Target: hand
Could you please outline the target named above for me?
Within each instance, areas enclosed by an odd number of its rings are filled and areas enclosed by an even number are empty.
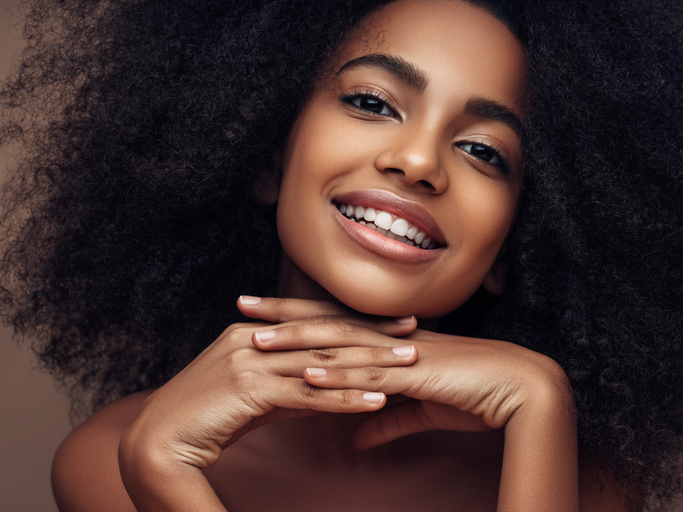
[[[403,394],[415,400],[403,402],[368,416],[358,424],[353,438],[358,448],[370,448],[405,435],[427,430],[451,430],[476,431],[502,428],[524,404],[540,400],[559,400],[571,409],[571,390],[564,372],[552,359],[517,345],[500,341],[467,338],[417,330],[400,341],[405,344],[412,342],[419,352],[416,364],[408,366],[378,367],[368,366],[328,368],[324,373],[319,369],[307,370],[303,376],[310,384],[327,389],[364,389],[391,394]],[[359,329],[349,330],[342,340],[328,335],[325,325],[308,324],[297,328],[297,335],[293,337],[288,328],[278,329],[277,338],[268,343],[255,343],[263,350],[290,350],[307,348],[302,340],[311,339],[332,349],[340,345],[375,346],[396,343],[390,336],[376,332],[369,335]]]
[[[271,421],[313,414],[317,411],[336,412],[360,412],[377,410],[386,403],[383,393],[368,393],[363,389],[324,389],[310,385],[303,379],[304,369],[314,366],[352,368],[366,366],[378,367],[413,364],[416,353],[397,355],[390,347],[405,344],[395,337],[410,334],[417,324],[413,317],[402,320],[353,315],[340,306],[324,302],[287,299],[264,299],[256,304],[249,304],[249,299],[237,302],[240,310],[248,316],[257,317],[268,322],[234,324],[175,377],[151,395],[124,437],[123,448],[129,452],[139,449],[156,452],[155,457],[170,458],[200,468],[209,467],[217,461],[225,447],[250,430]],[[285,332],[299,338],[307,350],[263,351],[256,349],[254,343],[264,345],[271,334]],[[384,336],[387,342],[384,347],[367,345],[362,347],[344,343],[348,332],[362,332],[366,338]],[[337,348],[331,350],[305,333],[322,332],[335,340]]]
[[[357,425],[354,437],[358,448],[370,448],[407,434],[434,429],[469,430],[505,428],[505,445],[497,511],[502,512],[538,511],[573,512],[578,511],[578,455],[575,418],[571,388],[563,371],[552,359],[522,347],[501,341],[465,338],[416,330],[400,342],[412,343],[419,353],[416,364],[401,367],[361,365],[351,368],[336,367],[305,370],[306,382],[324,389],[365,389],[412,397],[410,401],[370,414]],[[267,343],[254,342],[262,350],[284,350],[307,349],[307,340],[316,340],[317,346],[325,346],[334,352],[338,346],[390,346],[398,341],[387,334],[350,327],[343,337],[331,336],[324,325],[308,323],[298,327],[294,337],[289,327],[277,328],[275,337]]]

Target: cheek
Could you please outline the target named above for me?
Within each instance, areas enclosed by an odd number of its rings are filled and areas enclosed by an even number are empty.
[[[468,196],[467,200],[463,201],[463,217],[467,219],[468,230],[464,235],[467,239],[468,243],[490,258],[494,252],[494,259],[507,236],[515,214],[517,203],[517,194],[504,189],[500,189],[483,191],[479,190],[475,191]]]
[[[515,216],[518,202],[519,186],[499,183],[494,186],[481,187],[471,183],[460,183],[457,196],[449,217],[448,230],[455,234],[451,248],[454,252],[446,268],[442,268],[439,273],[432,276],[433,281],[441,283],[442,299],[448,298],[450,310],[454,309],[476,292],[483,282],[495,262],[506,239]]]

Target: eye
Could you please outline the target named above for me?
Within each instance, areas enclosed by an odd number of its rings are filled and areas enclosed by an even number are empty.
[[[492,166],[497,167],[507,174],[511,173],[511,167],[505,158],[500,153],[489,146],[477,143],[466,142],[458,145],[461,149]]]
[[[357,93],[341,98],[342,101],[355,107],[358,109],[377,115],[391,117],[395,115],[395,113],[388,105],[386,101],[374,94],[366,93]]]

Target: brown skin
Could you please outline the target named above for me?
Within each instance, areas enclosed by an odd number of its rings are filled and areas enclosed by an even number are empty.
[[[105,408],[68,436],[54,460],[54,489],[61,511],[121,511],[360,510],[578,511],[579,500],[576,430],[571,388],[561,368],[548,357],[509,343],[444,335],[418,329],[414,316],[400,320],[369,315],[412,315],[430,320],[458,307],[480,286],[497,292],[503,283],[495,262],[514,216],[521,184],[520,139],[509,124],[467,111],[467,104],[474,96],[499,103],[518,116],[525,72],[524,55],[513,35],[489,13],[472,5],[448,0],[398,0],[363,23],[366,44],[352,38],[338,51],[330,80],[320,80],[296,122],[284,152],[277,228],[285,251],[280,295],[305,299],[333,298],[349,307],[316,300],[266,299],[254,304],[239,300],[240,311],[262,323],[234,324],[187,367],[160,389],[131,395]],[[333,203],[336,197],[361,190],[379,190],[420,206],[433,220],[445,246],[422,260],[388,257],[376,238],[363,245],[343,227]],[[390,55],[420,68],[428,80],[418,89],[389,71],[367,63],[336,73],[345,63],[369,54]],[[601,476],[606,492],[582,495],[581,510],[627,510],[616,485]],[[383,101],[377,114],[367,109],[367,95],[379,95]],[[492,164],[504,153],[510,164],[511,174]],[[488,152],[473,154],[472,144],[496,148]]]
[[[523,50],[513,34],[488,12],[465,3],[448,1],[394,2],[364,23],[363,43],[353,40],[342,48],[332,68],[333,79],[323,81],[311,95],[293,127],[283,157],[284,170],[278,206],[278,231],[285,253],[291,261],[287,285],[304,297],[319,296],[321,287],[330,299],[337,299],[356,310],[377,315],[415,315],[421,318],[438,317],[459,307],[482,285],[495,287],[496,283],[485,282],[513,222],[522,182],[520,137],[504,122],[466,113],[467,102],[475,98],[494,100],[520,116],[526,68]],[[421,263],[394,261],[361,245],[347,235],[333,215],[335,199],[363,189],[385,191],[425,207],[437,221],[446,245],[435,259]],[[417,90],[389,72],[364,64],[336,74],[346,63],[370,53],[398,57],[420,69],[428,82],[424,90]],[[512,169],[511,175],[471,154],[470,144],[476,143],[488,146],[506,156]],[[356,93],[376,95],[387,104],[381,115],[358,108],[362,97],[345,102],[339,99]]]
[[[320,415],[308,418],[268,424],[254,430],[228,448],[218,462],[203,474],[228,510],[360,510],[494,510],[500,475],[503,437],[501,431],[469,434],[462,432],[431,432],[403,438],[384,446],[365,451],[351,450],[353,426],[360,420],[358,415]],[[60,511],[136,511],[121,481],[117,456],[120,440],[152,392],[145,391],[122,399],[104,408],[75,430],[63,443],[54,460],[53,484]],[[589,467],[585,475],[586,485],[581,488],[580,512],[624,512],[630,510],[623,491],[608,475]],[[295,317],[298,310],[303,317],[345,313],[329,303],[305,303],[293,300],[264,299],[259,306],[239,307],[250,316],[262,316],[274,322]],[[207,506],[199,506],[200,495],[185,477],[166,481],[169,495],[176,492],[181,499],[188,498],[187,510],[212,510]],[[256,380],[272,377],[265,366]],[[346,365],[341,357],[329,362],[330,366]],[[397,330],[415,328],[413,322]],[[234,327],[233,332],[239,332],[245,325]],[[140,478],[150,478],[144,469]],[[165,510],[183,510],[169,505]],[[325,350],[325,359],[332,354]],[[194,401],[204,402],[206,396]]]

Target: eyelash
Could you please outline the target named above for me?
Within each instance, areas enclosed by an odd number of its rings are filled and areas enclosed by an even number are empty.
[[[395,111],[391,106],[389,100],[374,90],[367,89],[365,90],[354,90],[347,94],[340,97],[340,101],[341,101],[360,111],[369,115],[384,117],[396,117],[397,115]],[[384,114],[367,109],[355,104],[353,100],[362,100],[364,99],[373,100],[379,102],[391,112],[390,114]]]
[[[390,102],[380,94],[373,90],[365,89],[367,90],[355,90],[340,97],[340,101],[360,111],[369,115],[383,117],[393,117],[397,115],[394,109],[390,106]],[[465,141],[454,144],[475,158],[487,164],[500,170],[504,175],[512,175],[512,167],[505,156],[503,150],[484,143],[473,141]],[[355,100],[362,100],[367,99],[377,101],[383,106],[382,111],[386,108],[392,113],[384,114],[368,109],[354,103]],[[478,151],[484,150],[491,153],[493,158],[497,159],[499,163],[491,163],[487,160],[476,155],[471,151],[475,149]],[[470,150],[464,148],[470,146]]]
[[[504,152],[501,148],[497,148],[490,145],[475,141],[465,141],[456,143],[455,145],[475,158],[485,163],[486,164],[499,169],[504,175],[510,175],[514,172],[509,162],[508,158],[504,156]],[[476,155],[471,151],[475,148],[483,148],[486,151],[492,153],[492,158],[497,158],[499,163],[492,163]],[[464,147],[466,146],[470,146],[470,152]]]

